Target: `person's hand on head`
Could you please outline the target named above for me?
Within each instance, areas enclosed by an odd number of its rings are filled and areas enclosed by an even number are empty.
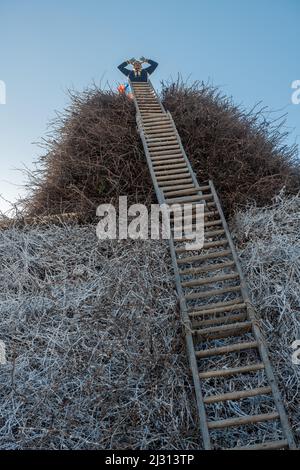
[[[132,59],[127,60],[128,65],[129,64],[133,64],[136,60],[135,58],[130,58]]]
[[[143,55],[139,60],[142,62],[148,62],[148,61]]]

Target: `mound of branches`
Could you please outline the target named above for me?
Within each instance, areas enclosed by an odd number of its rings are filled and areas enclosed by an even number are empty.
[[[121,195],[127,195],[130,202],[148,203],[154,200],[153,190],[140,139],[136,129],[134,105],[132,101],[111,91],[104,91],[95,87],[84,92],[70,94],[71,105],[52,123],[50,135],[43,142],[46,152],[37,163],[36,171],[31,173],[28,183],[28,196],[23,202],[23,208],[27,215],[42,215],[66,212],[80,211],[93,214],[98,204],[104,202],[113,202]],[[227,213],[231,213],[236,206],[251,201],[261,205],[271,202],[271,198],[285,185],[287,193],[294,193],[299,186],[300,176],[296,146],[288,147],[285,143],[286,134],[283,130],[283,121],[272,122],[264,109],[257,109],[247,112],[235,106],[231,99],[222,96],[216,88],[198,82],[190,86],[178,82],[169,84],[162,84],[162,99],[164,104],[172,113],[185,148],[200,182],[210,178],[214,180]]]
[[[136,130],[135,112],[133,102],[110,91],[104,91],[95,87],[82,93],[70,93],[71,105],[52,122],[49,136],[43,140],[42,145],[46,150],[46,154],[39,159],[34,172],[28,172],[29,179],[27,184],[28,196],[23,202],[26,215],[30,216],[56,214],[64,212],[81,212],[94,215],[96,208],[102,202],[117,202],[119,195],[127,195],[129,203],[138,201],[149,202],[154,198],[151,181],[139,136]]]
[[[0,449],[196,449],[201,447],[192,381],[185,350],[183,330],[178,311],[167,244],[156,241],[97,241],[94,225],[52,226],[13,228],[0,232],[1,291],[0,296],[1,331],[0,336]],[[300,338],[299,293],[299,223],[300,197],[289,198],[280,196],[267,210],[251,207],[237,215],[234,226],[236,242],[254,303],[261,318],[260,325],[270,351],[273,366],[295,434],[299,441],[300,408],[299,403],[299,365],[293,364],[291,343]],[[224,448],[282,438],[275,424],[271,422],[257,426],[248,433],[236,428],[218,434],[218,445]],[[252,398],[241,401],[230,401],[216,406],[217,419],[263,412],[261,407],[270,405],[261,400]],[[213,380],[203,384],[205,394],[253,388],[258,380],[265,385],[259,373],[226,378],[223,390]],[[222,356],[210,359],[208,369],[222,367]],[[226,344],[227,338],[218,340],[218,347]]]
[[[0,232],[1,289],[0,300],[1,329],[0,340],[6,351],[6,361],[0,361],[0,449],[138,449],[180,449],[197,448],[200,440],[193,393],[185,351],[167,245],[156,241],[104,241],[98,244],[94,226],[52,226],[46,227],[13,228]]]
[[[185,149],[200,182],[207,179],[212,179],[220,195],[223,206],[227,213],[232,213],[236,207],[253,201],[260,206],[270,203],[272,199],[285,184],[288,193],[295,193],[299,190],[300,182],[300,169],[297,146],[288,146],[286,142],[287,132],[284,131],[284,117],[272,120],[271,114],[266,108],[255,106],[252,110],[247,111],[235,105],[231,98],[224,96],[217,88],[197,82],[190,87],[179,81],[177,83],[163,84],[162,91],[163,103],[172,114]]]
[[[286,405],[296,436],[300,439],[300,366],[293,363],[292,358],[293,351],[292,343],[300,339],[300,241],[299,237],[300,229],[300,196],[287,197],[281,192],[275,199],[272,205],[264,208],[250,207],[238,213],[235,219],[234,233],[243,269],[247,277],[252,300],[263,321],[263,329],[269,348],[271,359],[277,373],[279,385],[284,396]]]

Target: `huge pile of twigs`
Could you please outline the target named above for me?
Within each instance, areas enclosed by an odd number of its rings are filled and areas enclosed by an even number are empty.
[[[196,448],[199,443],[192,387],[189,375],[168,252],[164,243],[149,241],[97,242],[95,227],[73,225],[12,229],[0,232],[1,291],[0,296],[1,337],[6,349],[6,364],[0,364],[0,449],[32,448],[63,449],[139,448],[172,449]]]
[[[291,345],[300,338],[300,196],[286,197],[282,191],[275,199],[271,206],[259,209],[255,205],[237,214],[234,226],[236,240],[243,268],[248,280],[248,286],[255,306],[262,319],[263,330],[269,347],[271,359],[277,373],[278,379],[296,436],[300,439],[300,365],[293,362],[292,357],[294,350]]]
[[[191,377],[186,357],[184,336],[176,302],[176,297],[167,244],[156,241],[97,242],[94,226],[62,225],[19,229],[15,228],[0,232],[0,290],[1,340],[5,346],[6,361],[0,360],[0,449],[30,448],[65,449],[193,449],[201,446]],[[253,207],[240,213],[233,225],[236,241],[255,305],[262,319],[261,326],[271,353],[271,358],[295,433],[299,439],[300,409],[299,392],[300,366],[292,363],[292,342],[300,337],[299,292],[300,280],[300,197],[289,198],[280,196],[271,207],[264,209]],[[250,434],[237,428],[230,433],[219,432],[218,444],[225,447],[276,438],[278,431],[271,423],[266,423]],[[218,407],[217,412],[243,416],[245,405],[235,401]],[[231,390],[251,387],[251,377],[227,379],[226,387]],[[246,405],[248,413],[259,413],[261,408],[259,400],[248,399]],[[207,383],[205,393],[214,393],[218,391],[214,383]],[[221,359],[214,358],[211,368],[219,366]],[[219,340],[219,346],[227,340]]]
[[[140,139],[137,132],[133,102],[110,91],[93,88],[81,93],[70,93],[70,105],[52,124],[52,131],[43,142],[45,153],[37,163],[36,170],[28,176],[28,197],[22,202],[26,213],[30,215],[50,214],[76,211],[94,214],[98,204],[104,202],[115,202],[119,195],[128,195],[129,202],[150,203],[154,195]],[[225,210],[229,213],[238,205],[252,200],[261,205],[270,202],[272,197],[285,185],[287,192],[294,193],[299,186],[300,178],[299,161],[297,164],[297,148],[285,145],[285,135],[283,123],[272,119],[265,109],[257,109],[247,112],[235,106],[231,99],[222,96],[218,90],[202,83],[196,83],[191,86],[179,83],[162,84],[162,100],[173,116],[188,156],[191,160],[200,182],[212,178],[220,194]]]

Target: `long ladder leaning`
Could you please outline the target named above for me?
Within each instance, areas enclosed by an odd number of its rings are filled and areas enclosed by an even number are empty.
[[[181,315],[185,328],[187,351],[193,378],[203,444],[205,449],[219,448],[218,439],[212,442],[211,432],[237,426],[250,426],[263,422],[277,420],[282,435],[278,438],[243,446],[233,445],[233,449],[294,449],[296,446],[268,355],[267,350],[250,301],[245,281],[234,245],[216,192],[212,181],[199,185],[183,147],[171,114],[165,110],[150,81],[147,82],[130,82],[137,114],[137,124],[156,194],[159,204],[187,203],[198,204],[205,204],[205,241],[203,248],[190,256],[180,241],[171,237],[169,243],[177,290],[179,298]],[[252,399],[261,400],[266,395],[273,400],[274,410],[258,414],[240,415],[224,419],[208,419],[207,407],[234,400]],[[259,373],[265,374],[266,386],[231,392],[204,395],[203,388],[204,380],[219,379]],[[203,370],[202,365],[208,359],[215,356],[225,361],[221,368]],[[228,367],[226,361],[233,354],[237,354],[238,367]],[[209,343],[221,338],[227,341],[224,346],[216,346],[210,347]],[[219,298],[225,294],[231,299],[224,301]],[[209,284],[217,284],[218,288],[209,288]],[[216,416],[213,411],[209,416]],[[236,341],[237,336],[242,338]]]

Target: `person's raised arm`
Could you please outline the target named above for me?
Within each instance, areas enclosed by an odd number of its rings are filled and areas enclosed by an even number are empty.
[[[153,73],[157,67],[158,65],[158,63],[150,59],[145,59],[144,61],[150,64],[150,66],[144,69],[149,75]]]
[[[119,65],[118,68],[124,75],[129,76],[130,72],[131,71],[126,68],[130,63],[130,61],[125,61]]]

